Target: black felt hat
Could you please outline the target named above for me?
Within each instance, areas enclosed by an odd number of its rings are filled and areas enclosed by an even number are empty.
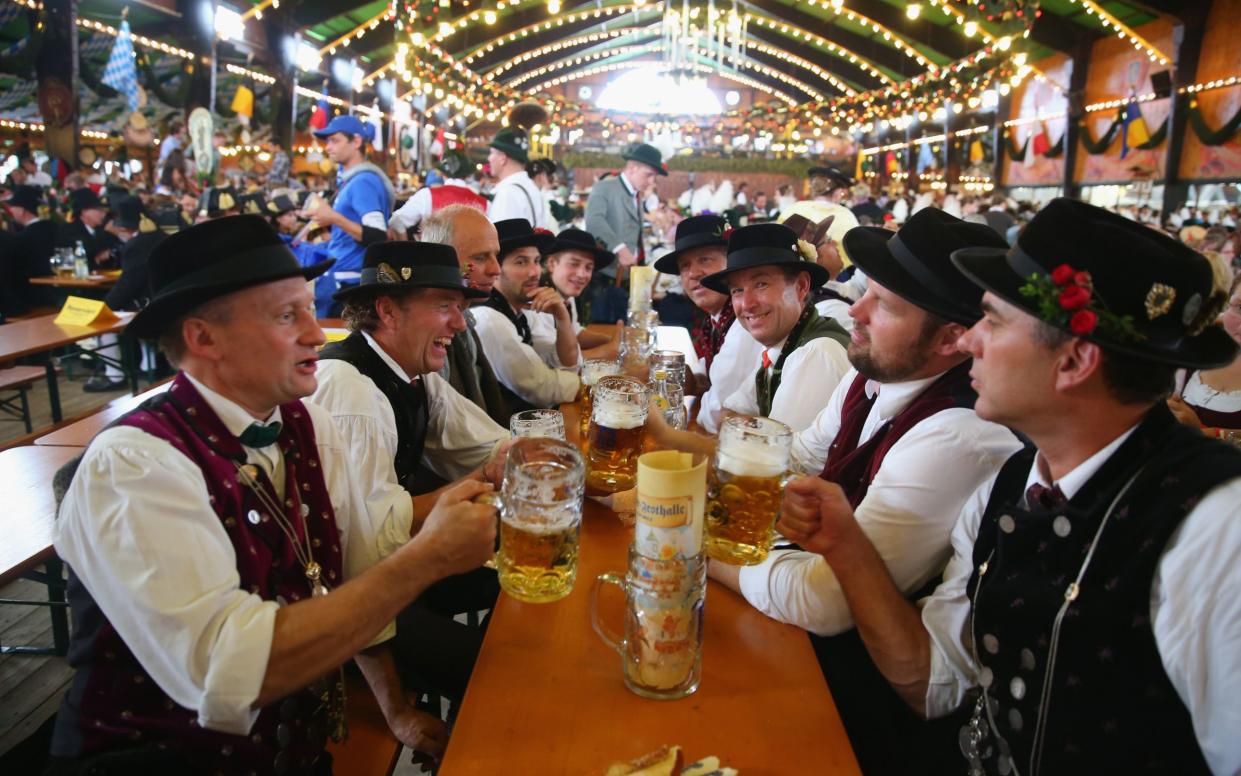
[[[1239,346],[1214,322],[1226,304],[1232,274],[1225,262],[1212,260],[1168,236],[1121,215],[1075,200],[1058,197],[1037,213],[1020,234],[1013,248],[968,248],[955,251],[951,260],[974,282],[1053,327],[1090,339],[1111,350],[1154,361],[1191,368],[1213,368],[1232,363]]]
[[[498,235],[500,250],[498,255],[499,261],[503,262],[505,255],[518,248],[530,246],[536,247],[541,255],[546,255],[554,243],[556,238],[548,229],[534,229],[528,220],[521,218],[500,220],[494,223]]]
[[[241,214],[260,215],[267,213],[266,200],[261,190],[249,193],[238,196],[238,208]]]
[[[593,255],[595,271],[612,263],[615,259],[615,254],[602,245],[598,239],[585,230],[570,227],[563,230],[556,236],[555,241],[546,254],[550,255],[569,250],[581,251]]]
[[[395,241],[370,244],[365,251],[359,284],[344,288],[332,295],[338,302],[366,292],[398,293],[423,288],[441,288],[461,291],[467,299],[480,299],[488,297],[488,293],[468,287],[463,278],[455,249],[447,245],[428,242]]]
[[[144,226],[148,226],[143,231],[154,231],[157,225],[146,217],[146,211],[141,200],[137,197],[127,195],[121,196],[117,195],[112,200],[112,205],[115,216],[112,221],[116,226],[133,231],[137,231]]]
[[[508,127],[498,131],[489,145],[505,154],[511,158],[523,164],[528,163],[529,141],[526,131],[515,127]]]
[[[69,200],[72,212],[77,215],[84,210],[93,209],[97,209],[108,210],[107,206],[91,188],[87,187],[83,187],[74,190],[69,193]]]
[[[935,208],[928,207],[916,212],[897,232],[877,227],[856,227],[848,231],[843,238],[845,249],[852,260],[869,278],[919,307],[958,323],[969,326],[981,318],[980,302],[983,290],[962,274],[952,262],[951,255],[955,250],[976,247],[1007,250],[1007,242],[989,226],[966,222]]]
[[[267,214],[277,216],[299,208],[298,204],[286,194],[280,194],[267,201],[266,206],[266,210]]]
[[[126,332],[142,338],[158,338],[169,324],[185,313],[210,300],[254,286],[298,276],[310,280],[324,273],[334,262],[330,259],[304,268],[265,219],[250,214],[216,219],[191,226],[171,235],[152,251],[149,261],[151,296],[149,304],[135,315]]]
[[[728,294],[727,276],[734,271],[760,266],[790,266],[810,274],[812,288],[817,288],[829,279],[829,272],[817,263],[804,260],[799,251],[797,237],[793,230],[781,224],[767,223],[747,226],[733,230],[729,238],[727,250],[727,267],[723,270],[704,277],[701,284],[718,293]]]
[[[660,257],[653,265],[657,271],[668,274],[679,274],[678,259],[680,254],[689,249],[710,245],[727,246],[729,229],[726,219],[717,215],[705,214],[687,218],[678,223],[676,228],[674,250]]]
[[[644,143],[634,143],[625,148],[621,155],[623,159],[642,163],[651,167],[661,176],[668,176],[668,171],[662,160],[662,153],[652,145]]]
[[[199,200],[199,215],[211,218],[217,218],[239,208],[239,197],[231,186],[225,187],[209,187],[203,190]]]
[[[807,178],[824,177],[828,179],[834,184],[832,188],[841,188],[852,187],[855,183],[854,179],[834,166],[817,166],[807,169]]]
[[[4,203],[13,206],[20,207],[36,215],[40,206],[46,204],[42,187],[22,184],[13,188],[11,195]]]

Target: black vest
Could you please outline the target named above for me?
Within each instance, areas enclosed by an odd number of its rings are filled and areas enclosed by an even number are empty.
[[[985,689],[987,739],[981,744],[984,765],[992,772],[1009,772],[1000,759],[1008,756],[1023,775],[1083,773],[1208,773],[1188,712],[1164,670],[1150,620],[1151,583],[1168,540],[1202,496],[1221,483],[1241,475],[1241,454],[1178,423],[1161,401],[1067,505],[1053,510],[1019,508],[1035,450],[1023,450],[1005,464],[993,489],[974,547],[974,572],[967,587],[973,603],[972,635]],[[1094,549],[1074,595],[1070,591],[1094,543]],[[1061,608],[1066,607],[1057,636],[1052,629]],[[1203,590],[1200,595],[1220,595],[1224,592]]]
[[[403,381],[382,359],[359,332],[354,332],[345,339],[328,345],[320,351],[320,358],[342,360],[354,366],[363,375],[371,379],[388,400],[394,413],[398,441],[394,465],[398,482],[411,493],[418,492],[414,481],[422,458],[429,421],[429,407],[424,380],[420,379],[413,384]]]

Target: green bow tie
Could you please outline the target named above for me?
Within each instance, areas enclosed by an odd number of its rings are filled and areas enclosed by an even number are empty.
[[[240,444],[252,448],[263,448],[275,443],[281,430],[281,425],[278,421],[268,424],[252,423],[239,437]]]

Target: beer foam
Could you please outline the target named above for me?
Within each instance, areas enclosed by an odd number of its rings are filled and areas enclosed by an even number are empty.
[[[645,424],[646,414],[646,407],[618,402],[611,402],[603,403],[596,401],[593,406],[593,418],[595,422],[610,429],[619,430],[638,428]]]
[[[786,450],[756,441],[741,440],[729,442],[726,447],[722,445],[717,452],[717,466],[721,470],[737,476],[762,477],[778,477],[784,474],[787,467],[788,454]]]
[[[504,523],[514,529],[540,536],[562,533],[574,527],[581,519],[581,505],[579,500],[571,504],[566,504],[558,507],[530,502],[519,502],[516,510],[521,516],[512,514],[508,509],[502,510],[501,519]]]

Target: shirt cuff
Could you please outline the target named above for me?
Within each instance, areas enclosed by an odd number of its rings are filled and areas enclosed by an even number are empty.
[[[620,250],[628,247],[626,243],[619,243],[611,248],[611,252],[615,254],[619,252]]]
[[[233,611],[224,617],[224,623],[211,646],[208,668],[203,684],[203,694],[198,705],[198,722],[204,728],[237,735],[247,735],[261,711],[254,707],[266,674],[274,636],[275,619],[279,606],[275,601],[263,601],[252,595],[238,591],[237,595],[243,599]]]

